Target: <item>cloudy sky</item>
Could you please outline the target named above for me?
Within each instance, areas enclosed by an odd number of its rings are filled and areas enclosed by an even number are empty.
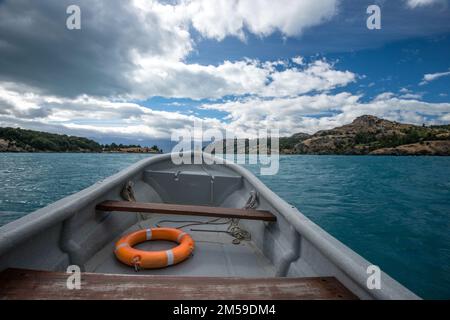
[[[105,142],[119,139],[146,144],[158,139],[170,139],[172,130],[191,127],[196,120],[202,120],[204,128],[229,129],[240,135],[253,135],[258,129],[279,128],[282,135],[321,130],[348,123],[359,115],[370,114],[393,120],[412,123],[450,123],[450,4],[448,0],[297,0],[181,0],[177,1],[69,0],[0,0],[0,126],[10,126],[86,136]],[[366,28],[367,7],[374,3],[381,7],[382,30],[370,30]],[[66,25],[66,9],[73,3],[81,8],[81,30],[67,30]]]

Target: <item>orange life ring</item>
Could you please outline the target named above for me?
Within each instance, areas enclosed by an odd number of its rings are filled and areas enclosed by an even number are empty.
[[[152,228],[148,229],[143,229],[124,236],[116,244],[114,253],[118,259],[125,264],[132,266],[138,269],[142,268],[146,269],[161,268],[176,264],[185,260],[190,256],[194,249],[194,241],[190,235],[178,229],[170,228]],[[166,240],[179,243],[179,245],[169,250],[157,251],[148,251],[138,250],[132,247],[135,245],[150,240]]]

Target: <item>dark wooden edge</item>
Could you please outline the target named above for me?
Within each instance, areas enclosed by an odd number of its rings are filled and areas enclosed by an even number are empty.
[[[206,206],[181,205],[175,204],[153,203],[118,201],[106,200],[96,206],[96,210],[105,211],[137,212],[150,213],[172,214],[179,215],[189,215],[204,216],[228,218],[233,218],[268,221],[275,222],[277,217],[268,211],[249,209],[226,208]]]
[[[0,273],[0,299],[106,299],[110,300],[129,299],[170,300],[268,300],[353,300],[358,298],[333,277],[295,278],[235,278],[213,277],[163,276],[143,275],[128,275],[85,273],[81,273],[81,289],[69,290],[67,286],[68,273],[18,269],[9,269]]]

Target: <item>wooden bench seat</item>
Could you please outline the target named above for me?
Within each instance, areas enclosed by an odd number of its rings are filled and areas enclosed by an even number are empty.
[[[16,269],[9,269],[0,273],[0,299],[142,299],[157,300],[161,299],[176,300],[197,300],[220,299],[238,300],[243,299],[268,300],[333,299],[337,300],[358,298],[333,277],[303,278],[235,278],[201,277],[130,275],[81,273],[81,290],[67,290],[66,282],[69,275],[62,272],[56,272]]]
[[[97,205],[95,210],[108,211],[135,212],[184,215],[207,216],[211,217],[232,218],[268,221],[276,222],[276,217],[271,212],[267,211],[248,209],[225,208],[219,207],[185,205],[158,203],[149,203],[107,200]]]

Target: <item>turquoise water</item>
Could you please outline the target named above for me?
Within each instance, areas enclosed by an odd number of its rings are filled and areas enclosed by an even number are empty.
[[[2,187],[0,194],[0,226],[5,224],[39,208],[43,207],[57,200],[86,188],[98,181],[111,175],[148,156],[144,154],[132,154],[54,153],[0,153],[0,179]]]
[[[278,194],[331,234],[415,292],[425,298],[450,298],[450,157],[379,157],[325,156],[281,156],[280,173],[275,176],[260,176],[261,180]],[[0,226],[25,214],[84,188],[147,156],[140,154],[12,154],[0,153],[0,176],[2,187],[0,194]],[[248,168],[258,175],[259,169],[252,166]]]

